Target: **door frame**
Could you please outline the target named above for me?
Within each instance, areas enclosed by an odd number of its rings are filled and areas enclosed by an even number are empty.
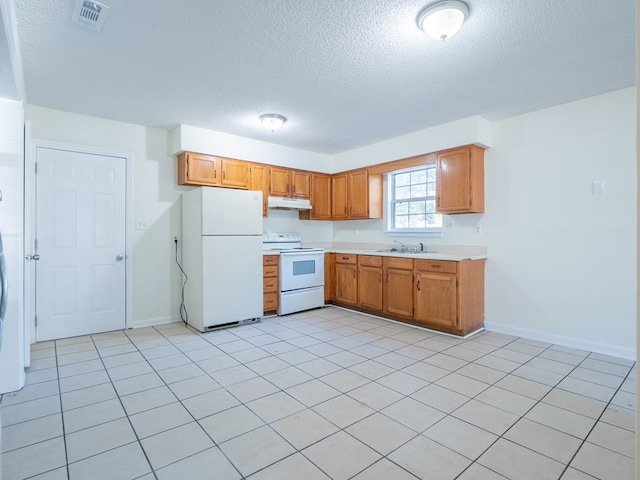
[[[29,136],[25,141],[25,184],[24,211],[25,281],[25,323],[30,322],[30,343],[35,343],[36,335],[35,319],[36,305],[36,291],[35,262],[29,260],[29,255],[34,253],[36,225],[36,203],[35,199],[36,191],[36,148],[44,148],[69,151],[80,153],[124,158],[126,175],[125,188],[125,257],[126,261],[125,270],[125,329],[131,328],[133,311],[133,233],[134,227],[132,209],[133,194],[132,190],[133,182],[133,153],[91,146],[37,139],[33,139]],[[26,131],[30,133],[30,127]]]

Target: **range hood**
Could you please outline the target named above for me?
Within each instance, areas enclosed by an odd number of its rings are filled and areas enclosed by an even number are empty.
[[[312,209],[309,199],[296,198],[274,197],[269,196],[268,199],[268,208],[271,209],[299,210],[308,210]]]

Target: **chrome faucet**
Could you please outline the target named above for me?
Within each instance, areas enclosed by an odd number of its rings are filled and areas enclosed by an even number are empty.
[[[400,250],[402,251],[407,250],[407,246],[401,242],[397,240],[394,240],[394,243],[398,243],[400,246]]]
[[[423,252],[424,252],[424,244],[421,242],[419,243],[420,247],[420,251]]]

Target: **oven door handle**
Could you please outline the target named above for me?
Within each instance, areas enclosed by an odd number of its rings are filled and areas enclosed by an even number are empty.
[[[292,252],[281,252],[280,255],[283,256],[299,256],[304,255],[308,256],[312,255],[315,256],[322,255],[325,253],[322,251],[310,251],[306,250],[308,251]]]

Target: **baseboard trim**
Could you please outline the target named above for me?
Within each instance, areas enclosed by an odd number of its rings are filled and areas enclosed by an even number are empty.
[[[159,317],[152,319],[145,320],[132,322],[132,324],[127,328],[134,328],[134,329],[166,324],[177,322],[181,322],[180,316],[176,315],[172,315],[174,316]]]
[[[522,337],[588,351],[630,360],[636,360],[636,349],[620,347],[586,340],[573,337],[552,334],[545,332],[489,322],[485,322],[485,329],[488,331]]]

